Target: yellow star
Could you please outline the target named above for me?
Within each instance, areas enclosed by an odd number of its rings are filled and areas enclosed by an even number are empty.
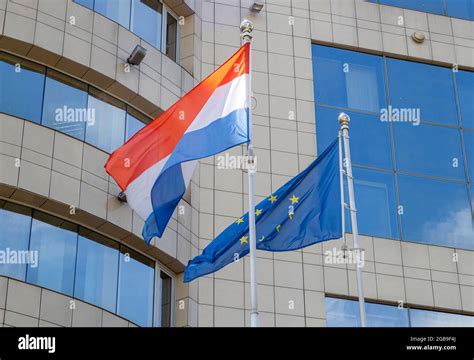
[[[261,215],[262,211],[261,209],[256,209],[255,214],[257,216]]]
[[[264,241],[265,237],[262,235],[261,239],[257,240],[260,242]]]
[[[289,211],[289,212],[288,214],[290,219],[291,221],[294,214],[292,211]]]
[[[247,236],[243,236],[240,238],[240,242],[242,246],[244,243],[248,243],[248,238]]]
[[[240,224],[244,222],[243,218],[238,218],[240,219],[237,219],[236,223],[239,225]]]
[[[272,195],[268,198],[269,200],[272,204],[277,200],[277,196],[276,195]]]
[[[277,233],[278,232],[280,232],[280,229],[281,225],[280,224],[276,226]]]
[[[297,197],[294,195],[288,200],[290,200],[292,204],[298,203],[299,199],[299,197]]]

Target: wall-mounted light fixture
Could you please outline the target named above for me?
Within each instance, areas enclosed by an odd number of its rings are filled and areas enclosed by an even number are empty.
[[[142,61],[146,55],[147,51],[146,49],[139,45],[136,45],[136,46],[132,52],[127,60],[128,63],[134,65],[139,65]]]
[[[263,3],[259,1],[255,1],[250,8],[251,11],[259,13],[263,9],[264,5]]]

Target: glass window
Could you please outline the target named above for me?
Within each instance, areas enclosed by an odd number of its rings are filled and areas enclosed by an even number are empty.
[[[474,327],[474,317],[465,315],[445,313],[425,310],[413,309],[409,309],[411,324],[412,327]]]
[[[172,308],[171,303],[172,298],[171,296],[172,286],[171,288],[172,283],[172,279],[168,275],[163,272],[160,272],[161,284],[161,327],[171,327],[171,312]]]
[[[93,9],[94,1],[95,0],[74,0],[74,2],[89,8],[92,9]]]
[[[418,127],[408,123],[393,123],[397,169],[416,174],[422,174],[447,178],[465,180],[465,174],[460,131],[455,129],[444,127],[421,124]]]
[[[458,71],[456,75],[458,89],[462,126],[465,128],[474,128],[474,72]]]
[[[44,83],[44,69],[34,64],[6,55],[0,55],[0,111],[25,119],[38,123],[40,123],[41,117],[43,95]]]
[[[130,114],[127,114],[126,127],[126,137],[125,141],[127,141],[136,133],[142,128],[145,126],[145,123],[139,120],[135,117]]]
[[[379,116],[365,114],[354,112],[345,112],[351,117],[350,128],[351,154],[353,164],[389,169],[393,169],[392,158],[389,123],[380,121]],[[316,122],[318,153],[322,153],[333,140],[337,137],[340,126],[338,122],[338,115],[342,111],[317,105],[316,110]]]
[[[118,274],[118,266],[119,256],[118,245],[113,241],[98,234],[85,229],[81,227],[78,243],[76,272],[74,296],[93,304],[106,309],[112,312],[116,312],[116,301]]]
[[[423,12],[426,12],[438,14],[444,14],[443,0],[415,0],[417,1],[411,0],[370,0],[370,2],[376,3],[378,2],[383,5],[385,5],[403,8],[415,10]]]
[[[358,303],[354,301],[325,297],[326,317],[326,327],[356,327],[360,324]]]
[[[157,0],[132,0],[132,17],[130,30],[158,49],[161,49],[161,45],[162,13],[162,4]]]
[[[366,314],[367,326],[372,327],[474,327],[474,317],[465,315],[455,314],[408,308],[398,308],[397,306],[371,303],[366,302]],[[360,327],[359,310],[359,305],[357,301],[345,299],[341,299],[325,297],[326,313],[326,322],[328,327]]]
[[[30,246],[30,250],[38,251],[38,256],[39,266],[35,268],[29,265],[27,272],[27,281],[34,284],[44,287],[69,295],[73,295],[73,289],[75,265],[77,242],[77,226],[61,219],[50,216],[39,212],[35,212],[32,224]]]
[[[0,264],[0,274],[24,281],[26,274],[26,266],[27,262],[31,261],[33,266],[38,266],[37,258],[28,253],[31,224],[31,210],[21,206],[0,200],[0,225],[2,229],[0,232],[0,250],[2,253]],[[36,259],[36,265],[34,262]]]
[[[381,57],[323,46],[317,45],[313,45],[312,49],[313,53],[313,69],[315,88],[315,99],[318,104],[324,104],[345,107],[379,113],[381,108],[386,108],[383,66],[383,60]]]
[[[472,183],[474,183],[474,131],[464,131],[463,134],[465,146],[466,156],[467,156],[469,180]]]
[[[154,272],[154,264],[148,259],[124,247],[122,247],[120,255],[119,278],[117,313],[141,326],[152,326],[153,304]]]
[[[167,20],[166,43],[166,55],[170,58],[175,61],[177,60],[177,38],[178,26],[177,19],[168,13],[167,16]]]
[[[470,0],[446,0],[446,15],[449,16],[462,18],[467,19],[474,19],[474,1]]]
[[[418,108],[421,121],[435,122],[445,124],[458,125],[455,96],[453,77],[452,69],[389,58],[387,59],[389,91],[392,108],[404,111],[408,110],[416,116]]]
[[[86,141],[91,144],[96,146],[101,149],[110,153],[112,152],[124,143],[125,127],[125,111],[123,105],[116,100],[109,97],[103,94],[91,90],[92,95],[89,95],[88,105],[88,109],[91,113],[94,121],[87,123],[86,130]]]
[[[32,210],[23,206],[0,200],[0,224],[4,229],[0,234],[0,274],[38,285],[77,298],[123,316],[141,326],[153,326],[155,262],[125,247],[119,253],[119,245],[111,239],[98,234],[93,231],[41,212]],[[160,284],[157,308],[157,312],[161,317],[161,326],[166,327],[171,326],[172,296],[172,279],[165,273],[160,271]],[[5,256],[16,263],[8,263]],[[154,326],[160,326],[159,322]]]
[[[468,249],[474,249],[474,235],[471,211],[469,204],[466,185],[462,184],[431,180],[398,174],[398,180],[400,204],[403,208],[403,214],[401,218],[404,239],[411,241]]]
[[[130,20],[130,0],[95,0],[95,4],[94,8],[97,12],[127,28],[129,28]]]
[[[398,239],[399,235],[393,174],[353,167],[355,198],[357,211],[358,229],[361,234],[381,237],[386,238]],[[346,210],[346,231],[351,233],[350,215],[348,210]],[[345,199],[348,199],[347,186],[346,181],[345,192]]]
[[[46,79],[42,124],[82,140],[84,140],[85,124],[94,120],[87,108],[87,86],[79,81],[76,81],[55,71],[48,71],[48,75]]]
[[[369,327],[409,327],[408,314],[408,310],[405,308],[400,308],[392,306],[380,304],[370,303],[366,303],[366,317],[367,323]]]
[[[326,307],[326,322],[328,327],[359,327],[360,325],[359,305],[357,301],[332,298],[326,297],[325,301]],[[386,305],[370,303],[366,303],[366,319],[368,327],[409,327],[408,316],[408,312],[406,308],[399,309],[398,307]]]

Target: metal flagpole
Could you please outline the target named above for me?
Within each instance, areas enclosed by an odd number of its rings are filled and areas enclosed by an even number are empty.
[[[338,118],[339,123],[341,126],[340,131],[342,134],[344,145],[346,165],[346,174],[348,183],[349,203],[350,212],[354,245],[354,249],[356,257],[356,272],[358,293],[360,316],[361,327],[366,327],[366,321],[365,306],[364,293],[362,271],[360,263],[360,247],[358,235],[357,217],[356,212],[355,200],[353,182],[352,165],[351,160],[349,140],[349,128],[350,118],[346,113],[341,113]]]
[[[250,277],[251,299],[251,327],[258,327],[259,325],[258,298],[256,272],[256,238],[255,215],[254,187],[255,163],[253,146],[252,141],[252,105],[251,101],[252,81],[251,56],[251,52],[249,47],[249,76],[247,84],[247,103],[249,108],[248,123],[248,127],[249,139],[247,151],[248,159],[248,185],[249,231],[250,263]],[[253,24],[250,20],[244,19],[240,26],[241,36],[244,43],[251,43],[253,38],[251,34],[254,28]]]
[[[345,233],[345,206],[346,208],[344,189],[344,176],[345,172],[343,168],[342,141],[342,131],[340,130],[338,135],[339,157],[340,182],[340,186],[341,208],[341,213],[342,227],[341,225],[342,233],[342,239],[343,241],[342,250],[345,258],[347,248]]]

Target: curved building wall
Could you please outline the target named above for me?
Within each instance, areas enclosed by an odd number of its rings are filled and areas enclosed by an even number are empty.
[[[165,237],[154,240],[149,247],[141,238],[142,220],[126,205],[117,200],[119,189],[105,172],[103,167],[112,148],[89,140],[65,129],[45,123],[42,111],[28,111],[28,101],[38,103],[38,95],[47,89],[34,93],[27,85],[29,79],[23,82],[14,77],[2,76],[1,141],[0,196],[4,199],[62,218],[95,231],[142,254],[174,274],[181,272],[190,257],[191,227],[192,208],[184,200],[171,220]],[[44,77],[44,66],[55,70],[61,79],[66,75],[71,83],[80,79],[77,87],[82,90],[93,87],[97,97],[127,109],[128,114],[145,122],[156,116],[194,86],[194,78],[176,63],[120,25],[71,1],[0,1],[0,47],[5,53],[17,74],[26,74],[31,66]],[[146,60],[138,67],[125,67],[126,59],[137,43],[147,48]],[[22,88],[25,101],[14,101],[5,97]],[[188,6],[174,2],[173,6],[183,14],[189,13]],[[175,299],[175,285],[173,280],[171,299]],[[47,101],[39,101],[43,110],[48,106]],[[61,89],[52,89],[51,94],[61,93]],[[175,317],[172,313],[170,321],[173,326]],[[103,115],[114,117],[114,112],[110,112]],[[106,134],[107,130],[105,126],[99,133]],[[175,308],[173,304],[167,303],[171,310]],[[112,133],[118,129],[114,125]]]
[[[3,327],[123,327],[136,327],[137,325],[125,319],[100,308],[94,306],[79,300],[47,289],[32,285],[9,278],[0,276],[0,321]]]

